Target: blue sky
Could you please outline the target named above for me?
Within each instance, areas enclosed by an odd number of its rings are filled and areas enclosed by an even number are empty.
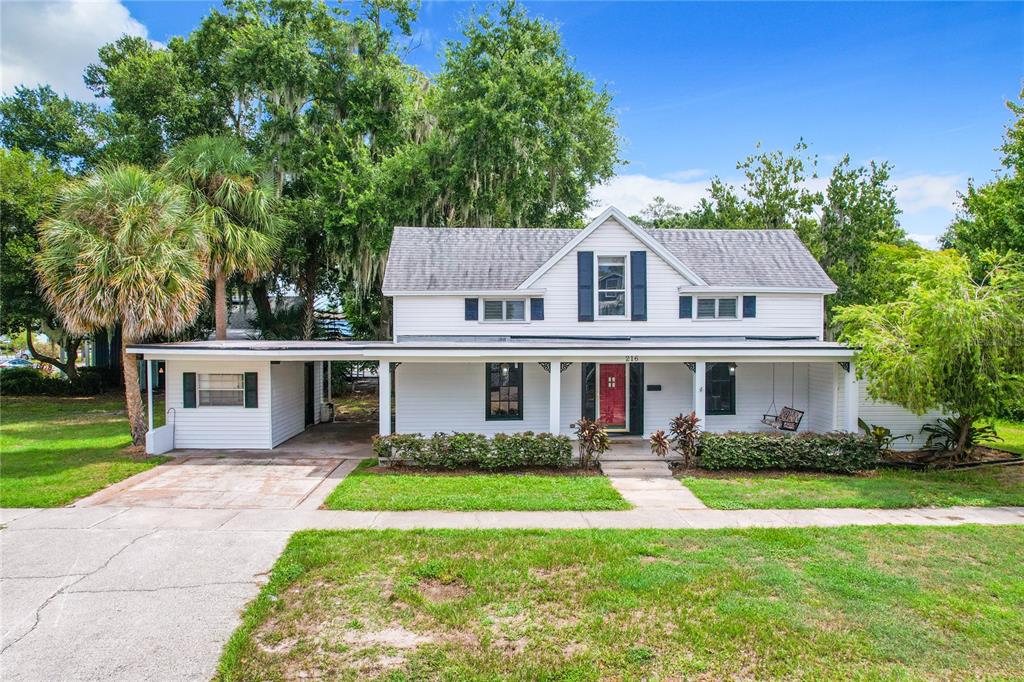
[[[736,161],[752,152],[757,141],[769,148],[789,148],[802,136],[819,156],[823,174],[844,153],[860,164],[872,159],[892,162],[906,229],[924,241],[942,232],[950,218],[955,195],[969,177],[989,179],[998,165],[997,146],[1008,117],[1003,101],[1018,96],[1024,75],[1024,3],[853,3],[526,2],[528,10],[557,24],[579,68],[612,92],[624,142],[624,163],[614,181],[594,192],[595,199],[633,212],[657,193],[686,206],[699,198],[712,174],[734,179]],[[106,2],[3,3],[3,90],[9,90],[12,79],[46,79],[74,93],[81,88],[78,73],[107,33],[129,31],[164,43],[170,36],[189,32],[216,3],[208,2]],[[458,36],[459,20],[473,9],[468,2],[425,2],[409,59],[428,72],[436,71],[444,41]],[[77,53],[61,61],[65,46],[45,40],[20,48],[20,23],[37,32],[60,25],[62,14],[71,17]],[[18,59],[36,66],[19,68]]]

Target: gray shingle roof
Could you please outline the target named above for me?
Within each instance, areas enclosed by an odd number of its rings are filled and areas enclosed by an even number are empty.
[[[475,290],[504,290],[516,288],[580,231],[573,229],[514,228],[425,228],[397,227],[394,232],[383,285],[384,291]],[[827,288],[834,285],[794,232],[787,230],[668,230],[646,230],[681,262],[711,286],[736,287]]]

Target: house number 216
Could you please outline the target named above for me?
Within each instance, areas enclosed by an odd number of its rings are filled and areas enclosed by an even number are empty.
[[[625,356],[625,361],[628,362],[638,362],[639,360],[639,356],[632,355],[629,355]]]

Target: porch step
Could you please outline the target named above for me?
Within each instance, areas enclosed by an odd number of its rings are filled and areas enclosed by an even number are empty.
[[[612,461],[601,461],[601,468],[603,473],[610,478],[672,478],[671,470],[665,461]]]

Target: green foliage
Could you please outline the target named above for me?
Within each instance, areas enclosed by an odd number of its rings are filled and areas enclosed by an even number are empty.
[[[93,105],[81,103],[56,94],[49,85],[34,88],[17,86],[13,94],[0,100],[0,142],[4,147],[39,154],[53,165],[71,172],[77,172],[87,168],[96,160],[99,144],[95,128],[102,115]]]
[[[950,451],[956,449],[964,429],[959,418],[948,417],[939,419],[935,422],[922,427],[921,432],[927,434],[927,439],[924,447],[929,450]],[[969,452],[977,445],[983,442],[1001,441],[993,424],[973,423],[966,427],[966,434],[962,447],[965,451]]]
[[[766,469],[782,469],[850,473],[864,470],[872,467],[877,457],[877,449],[871,440],[849,433],[832,433],[822,434],[808,433],[791,436],[774,433],[733,432],[724,434],[702,433],[698,461],[698,467],[712,470],[731,469],[759,470]]]
[[[865,436],[871,439],[879,451],[884,453],[890,451],[893,444],[900,440],[906,440],[913,443],[914,438],[913,434],[904,434],[897,436],[893,435],[891,429],[882,425],[873,424],[869,424],[862,419],[858,419],[858,426],[864,432]]]
[[[574,430],[579,444],[580,458],[580,468],[587,469],[598,463],[601,455],[611,447],[610,439],[604,425],[600,422],[583,417],[571,425]]]
[[[969,259],[951,250],[922,256],[907,266],[910,282],[905,295],[898,301],[870,306],[851,306],[842,310],[837,319],[844,329],[842,340],[861,349],[856,360],[859,377],[866,377],[868,394],[875,399],[895,403],[920,415],[932,409],[959,417],[965,428],[981,417],[996,416],[1024,391],[1024,275],[1019,264],[1006,259],[993,268],[983,281],[973,280]]]
[[[82,372],[73,381],[60,376],[45,374],[36,368],[23,367],[0,370],[0,394],[14,396],[85,396],[96,395],[105,390],[102,377],[94,373]]]
[[[883,267],[889,259],[901,260],[915,256],[921,249],[908,240],[898,221],[899,212],[891,179],[891,167],[886,163],[871,163],[865,167],[851,167],[849,156],[843,158],[833,167],[826,189],[821,192],[808,190],[808,181],[817,178],[817,157],[808,154],[808,146],[801,140],[789,154],[779,151],[758,151],[736,165],[746,178],[739,190],[716,177],[712,179],[708,194],[694,209],[686,211],[658,197],[635,218],[639,223],[656,228],[746,229],[793,229],[837,285],[838,293],[827,301],[829,319],[836,306],[890,300],[894,289],[889,269]]]
[[[702,435],[699,425],[700,420],[692,410],[688,415],[680,414],[672,419],[670,425],[670,440],[675,451],[682,456],[684,465],[688,468],[698,452]]]
[[[943,245],[948,248],[954,248],[969,256],[979,269],[984,269],[984,254],[988,251],[1024,254],[1024,90],[1021,90],[1021,102],[1007,101],[1007,107],[1015,118],[1007,127],[1001,148],[1003,172],[991,182],[977,187],[972,180],[968,185],[967,193],[961,197],[961,207],[959,213],[942,238]]]
[[[58,192],[66,177],[45,159],[35,154],[13,148],[0,150],[0,332],[12,335],[37,326],[39,321],[50,316],[50,312],[39,293],[35,273],[34,259],[38,249],[36,226],[53,213]]]
[[[428,439],[420,434],[395,434],[375,437],[373,441],[374,454],[383,462],[407,464],[440,469],[473,468],[492,470],[533,467],[562,468],[570,466],[572,461],[572,444],[568,437],[544,433],[525,432],[516,434],[497,434],[490,439],[483,435],[470,433],[436,433]]]

